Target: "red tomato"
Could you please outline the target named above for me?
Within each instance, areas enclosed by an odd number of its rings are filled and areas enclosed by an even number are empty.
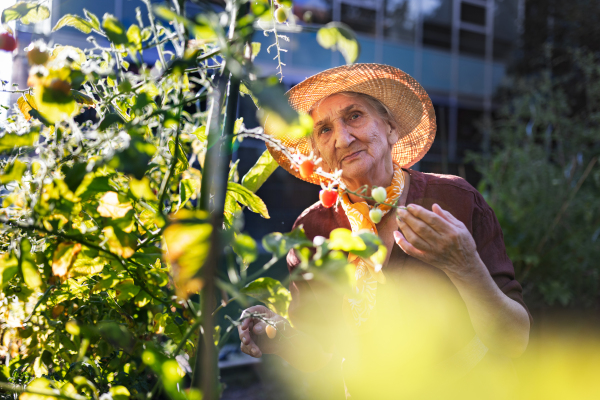
[[[0,35],[0,50],[4,50],[9,52],[13,52],[17,47],[17,43],[15,39],[10,33],[6,32],[1,34]]]
[[[333,206],[336,202],[338,197],[338,195],[337,191],[333,190],[329,190],[325,189],[326,190],[321,190],[319,195],[320,199],[321,202],[324,207],[329,208]]]
[[[310,160],[305,160],[300,166],[299,170],[302,178],[307,179],[313,174],[314,168],[314,163]]]

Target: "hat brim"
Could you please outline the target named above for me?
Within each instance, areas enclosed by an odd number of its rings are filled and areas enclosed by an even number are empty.
[[[339,92],[354,92],[367,94],[377,99],[387,106],[397,121],[400,137],[392,149],[392,159],[404,168],[410,167],[422,159],[433,143],[436,131],[436,121],[434,109],[429,97],[420,84],[409,75],[397,68],[380,64],[354,64],[330,69],[309,77],[289,90],[286,94],[291,107],[300,112],[308,112],[317,101]],[[266,133],[277,138],[283,145],[307,156],[314,150],[309,137],[297,138],[273,131],[267,120],[264,128]],[[277,148],[267,143],[267,147],[275,160],[286,170],[300,179],[317,184],[328,180],[315,173],[306,178],[302,177],[288,158]]]

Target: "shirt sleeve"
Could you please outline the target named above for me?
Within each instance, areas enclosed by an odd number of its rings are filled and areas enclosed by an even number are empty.
[[[488,269],[493,279],[503,293],[523,306],[527,312],[531,323],[533,321],[532,317],[523,299],[522,288],[520,284],[515,278],[515,274],[514,267],[506,252],[502,229],[492,209],[485,201],[482,195],[477,193],[474,206],[473,217],[473,236],[475,240],[480,257]]]

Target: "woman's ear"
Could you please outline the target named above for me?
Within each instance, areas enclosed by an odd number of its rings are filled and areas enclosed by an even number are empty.
[[[388,128],[387,132],[388,144],[393,147],[399,139],[400,137],[399,129],[398,124],[392,121],[387,121]]]

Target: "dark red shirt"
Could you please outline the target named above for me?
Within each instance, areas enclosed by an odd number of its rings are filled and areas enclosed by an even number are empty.
[[[393,338],[400,342],[434,334],[441,350],[436,354],[439,359],[452,356],[469,342],[475,334],[465,304],[456,288],[444,272],[405,254],[396,244],[392,251],[389,262],[382,268],[388,282],[377,286],[377,314],[382,320],[396,322],[361,340],[343,343],[342,297],[326,284],[315,279],[311,281],[297,280],[290,284],[292,300],[289,310],[290,320],[297,328],[318,338],[325,348],[337,348],[352,368],[352,359],[356,360],[356,369],[365,364],[368,360],[401,359],[410,366],[412,356],[415,360],[426,350],[427,344],[417,345],[404,348],[394,345],[382,348],[380,344]],[[457,176],[430,174],[408,169],[411,178],[406,204],[416,204],[430,210],[435,202],[464,223],[473,236],[480,256],[491,276],[503,293],[520,304],[529,312],[523,300],[521,284],[515,279],[514,268],[506,252],[501,228],[493,211],[478,191],[463,179]],[[350,224],[341,206],[325,208],[318,202],[300,214],[293,228],[302,225],[309,240],[317,236],[328,237],[332,229],[341,228],[351,229]],[[296,255],[292,250],[287,259],[290,272],[300,263]]]

